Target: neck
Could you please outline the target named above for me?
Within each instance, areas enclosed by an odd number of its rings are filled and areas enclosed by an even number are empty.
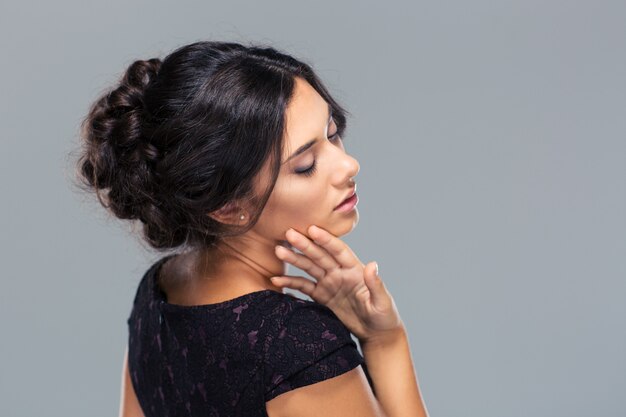
[[[196,275],[217,282],[224,280],[224,284],[231,287],[235,286],[242,289],[251,288],[268,288],[282,293],[281,288],[274,285],[269,278],[274,276],[287,274],[287,264],[275,256],[274,248],[276,244],[288,245],[288,242],[278,242],[250,234],[245,234],[241,236],[223,238],[222,242],[216,248],[204,250],[198,253],[195,264]]]

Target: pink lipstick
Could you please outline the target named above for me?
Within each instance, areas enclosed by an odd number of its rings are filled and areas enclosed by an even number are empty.
[[[352,196],[343,201],[340,205],[335,208],[335,211],[345,212],[350,211],[357,205],[358,201],[358,197],[356,193],[355,192]]]

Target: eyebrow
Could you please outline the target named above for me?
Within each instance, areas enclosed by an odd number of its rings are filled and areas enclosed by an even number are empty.
[[[301,146],[283,162],[283,164],[287,162],[293,158],[303,153],[313,146],[317,141],[317,139],[313,139]],[[332,111],[332,107],[329,102],[328,104],[327,102],[328,116],[329,114],[327,121],[327,126],[329,125],[333,115]]]

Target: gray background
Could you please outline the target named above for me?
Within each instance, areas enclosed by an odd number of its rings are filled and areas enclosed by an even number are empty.
[[[147,250],[124,222],[110,219],[94,199],[77,194],[68,182],[73,173],[69,154],[77,145],[77,128],[91,101],[135,59],[162,56],[181,45],[204,39],[266,42],[311,63],[338,98],[352,113],[344,144],[362,163],[358,179],[360,224],[344,239],[364,262],[375,260],[408,328],[418,379],[431,416],[625,416],[626,408],[626,5],[625,1],[375,2],[192,2],[66,1],[31,3],[4,0],[0,7],[1,85],[0,161],[2,286],[0,292],[0,416],[112,416],[118,412],[122,358],[127,336],[126,321],[139,277],[158,256]]]

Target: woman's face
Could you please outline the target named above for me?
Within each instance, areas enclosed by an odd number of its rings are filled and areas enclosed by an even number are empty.
[[[351,194],[356,185],[353,179],[358,173],[360,168],[358,161],[346,153],[341,139],[337,134],[337,126],[329,113],[329,105],[310,84],[300,77],[295,77],[296,84],[293,98],[286,110],[286,127],[285,148],[282,156],[280,171],[274,188],[258,222],[252,230],[264,238],[277,241],[285,240],[285,233],[290,227],[306,235],[309,226],[314,224],[338,236],[348,234],[356,225],[359,218],[357,207],[347,211],[334,210],[338,205]],[[260,177],[262,181],[269,181],[268,163]]]

